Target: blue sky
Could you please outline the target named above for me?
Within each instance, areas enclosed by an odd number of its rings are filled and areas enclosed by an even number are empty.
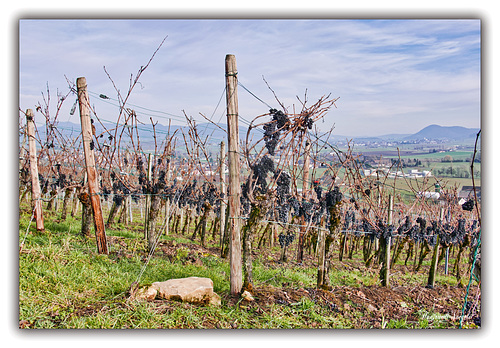
[[[143,74],[130,99],[131,104],[183,117],[183,112],[202,123],[201,113],[217,122],[224,122],[224,101],[216,108],[224,89],[224,60],[227,53],[235,54],[241,83],[273,108],[279,106],[264,81],[263,76],[281,101],[292,111],[294,106],[299,109],[306,90],[309,103],[313,103],[325,94],[340,98],[319,127],[325,130],[335,125],[334,134],[357,136],[397,133],[414,133],[430,124],[480,128],[481,87],[481,20],[263,20],[160,20],[144,19],[140,20],[19,20],[20,109],[33,108],[42,98],[48,84],[53,96],[51,102],[55,113],[56,90],[65,94],[68,88],[65,76],[72,81],[81,76],[86,76],[90,91],[116,99],[116,93],[103,68],[107,70],[122,93],[127,92],[131,74],[135,75],[140,67],[145,65],[163,38],[168,37],[152,63]],[[239,110],[242,117],[249,120],[268,111],[268,107],[239,87]],[[117,107],[96,98],[92,98],[97,111],[103,119],[116,120]],[[58,120],[78,122],[78,117],[68,114],[75,99],[73,95],[64,105]],[[144,122],[149,122],[150,113],[137,110]],[[164,118],[156,118],[161,123],[169,122]]]
[[[498,6],[492,1],[428,1],[408,2],[391,0],[338,2],[326,1],[289,2],[276,4],[268,0],[239,3],[215,1],[194,4],[190,1],[164,3],[155,1],[111,3],[99,1],[73,2],[20,0],[3,6],[1,25],[4,43],[3,103],[5,115],[12,115],[12,110],[31,108],[39,102],[48,82],[53,93],[57,89],[66,92],[67,86],[64,75],[73,80],[86,75],[91,90],[114,97],[113,90],[101,66],[106,66],[123,91],[127,89],[129,76],[145,64],[163,37],[169,35],[166,43],[142,78],[143,88],[135,91],[133,103],[178,114],[184,109],[195,118],[199,111],[211,116],[223,90],[224,57],[228,53],[236,53],[241,82],[270,104],[275,100],[261,80],[263,74],[282,99],[290,105],[308,88],[310,101],[328,93],[340,98],[335,109],[329,113],[325,126],[335,123],[337,134],[356,134],[411,133],[430,123],[478,127],[480,122],[479,21],[464,23],[445,21],[378,22],[341,21],[334,25],[320,25],[323,21],[266,27],[257,22],[239,25],[243,34],[205,21],[203,27],[180,21],[119,23],[114,27],[105,22],[67,23],[63,26],[43,24],[19,25],[19,19],[29,17],[177,16],[192,17],[218,16],[359,17],[439,17],[483,18],[484,72],[483,146],[485,158],[493,159],[483,163],[483,171],[492,179],[499,169],[493,155],[498,150],[496,134],[498,58]],[[2,153],[11,160],[9,170],[1,172],[4,191],[11,193],[12,201],[4,200],[3,218],[12,222],[11,231],[18,228],[17,196],[17,112],[14,117],[6,118],[14,125],[1,127],[3,144],[16,150]],[[117,339],[116,335],[76,339],[67,335],[49,343],[86,347],[91,340],[105,340],[127,346],[143,343],[145,336]],[[489,316],[490,325],[484,327],[481,336],[453,338],[448,335],[446,342],[462,347],[495,339],[497,316]],[[268,344],[270,339],[295,344],[300,341],[310,345],[311,335],[292,335],[286,334],[245,336],[257,343]],[[498,191],[498,180],[482,180],[490,193],[485,199],[484,210],[494,214],[485,214],[482,224],[490,225],[498,204],[493,198]],[[240,89],[240,112],[247,117],[266,111],[260,103]],[[368,343],[376,347],[387,346],[385,338],[367,334],[356,337],[336,335],[335,339],[347,343]],[[13,316],[4,316],[2,328],[8,328],[17,312],[14,299],[19,295],[6,286],[5,308],[10,308]],[[436,337],[411,337],[398,335],[390,341],[412,346],[436,341]],[[187,341],[216,347],[221,344],[218,336],[190,335]],[[16,269],[9,260],[17,260],[10,243],[4,243],[9,261],[3,263],[6,272],[17,278]],[[95,99],[95,105],[107,118],[116,115],[116,108],[105,110],[106,105]],[[19,75],[20,91],[16,90],[18,25],[20,37]],[[8,342],[18,341],[20,337],[4,329]],[[315,341],[331,342],[331,335],[314,335]],[[488,234],[489,245],[497,245],[496,233]],[[497,296],[489,299],[489,308],[498,308]],[[65,107],[63,119],[69,116],[71,101]],[[167,339],[186,343],[186,337],[174,337]],[[240,343],[240,338],[228,338],[229,343]],[[497,277],[490,278],[494,289]],[[150,335],[147,340],[161,340]],[[496,264],[498,259],[487,260]]]

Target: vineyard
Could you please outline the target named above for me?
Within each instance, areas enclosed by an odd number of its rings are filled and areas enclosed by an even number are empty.
[[[333,131],[320,132],[316,125],[335,107],[337,99],[327,95],[310,104],[306,95],[291,112],[276,98],[276,108],[264,103],[268,111],[248,122],[238,117],[237,89],[239,85],[234,56],[226,56],[227,127],[222,127],[207,116],[205,125],[199,125],[187,114],[182,127],[168,126],[166,133],[153,118],[143,115],[140,108],[128,105],[128,100],[153,57],[131,80],[126,95],[115,86],[117,99],[93,91],[84,78],[68,82],[68,93],[57,98],[56,114],[51,114],[49,93],[34,110],[19,110],[20,151],[19,155],[20,327],[25,328],[477,328],[481,326],[480,258],[481,254],[481,208],[475,192],[460,206],[456,188],[440,183],[440,199],[435,202],[421,193],[434,190],[435,185],[426,179],[410,181],[381,173],[377,176],[363,176],[363,163],[350,147],[341,151],[328,141]],[[193,276],[211,278],[221,299],[220,307],[155,299],[148,301],[133,300],[133,294],[154,282]],[[57,124],[62,104],[76,99],[71,112],[80,112],[81,129],[71,134]],[[114,124],[102,118],[94,104],[101,100],[116,102],[118,112]],[[214,129],[227,135],[216,150],[209,146]],[[246,135],[239,139],[239,122],[245,123]],[[397,160],[390,171],[399,171]]]

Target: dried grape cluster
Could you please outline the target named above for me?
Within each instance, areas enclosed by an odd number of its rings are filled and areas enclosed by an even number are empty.
[[[252,167],[253,177],[256,183],[255,185],[255,189],[258,193],[262,193],[262,194],[266,193],[267,189],[267,177],[268,173],[274,173],[275,169],[274,168],[274,162],[269,156],[264,156]]]
[[[264,130],[264,137],[265,145],[270,155],[274,155],[275,153],[275,149],[277,145],[279,138],[280,133],[276,131],[276,124],[273,122],[266,124],[263,126]]]
[[[286,131],[289,127],[289,120],[288,116],[281,111],[274,109],[270,109],[269,113],[272,117],[272,122],[268,123],[263,126],[264,130],[264,137],[265,145],[270,155],[274,155],[277,144],[282,130]]]
[[[302,123],[303,125],[302,129],[304,130],[308,129],[312,129],[313,127],[314,122],[312,118],[310,113],[308,113],[301,115],[302,117]]]
[[[334,206],[341,202],[343,198],[343,194],[340,191],[338,186],[335,186],[333,190],[326,193],[324,197],[324,201],[326,208],[329,208]]]
[[[278,202],[278,204],[282,204],[287,200],[290,190],[290,185],[291,179],[290,175],[286,172],[282,171],[276,171],[275,174],[275,178],[277,178],[276,184],[277,186],[276,190]]]
[[[277,129],[280,130],[288,130],[289,126],[289,120],[288,116],[283,113],[282,111],[274,109],[270,109],[270,113],[273,117],[273,120],[276,121]]]
[[[283,204],[285,205],[280,205],[277,211],[278,213],[278,221],[281,222],[285,223],[288,222],[290,210],[290,205],[288,204]]]
[[[327,219],[330,213],[329,208],[338,205],[342,200],[343,196],[338,187],[334,187],[334,189],[326,193],[319,201],[312,200],[298,200],[289,193],[290,189],[290,176],[284,172],[279,172],[274,175],[279,175],[277,181],[277,205],[278,221],[285,223],[288,221],[290,215],[294,217],[303,218],[307,223],[318,224],[320,223],[322,217],[326,215]]]
[[[462,205],[462,209],[466,211],[472,211],[474,208],[475,204],[474,200],[471,199],[467,201]]]
[[[106,186],[101,184],[102,190],[101,188],[102,194],[103,196],[105,201],[107,201],[110,194],[111,194],[111,190]]]
[[[208,205],[210,208],[219,203],[217,199],[217,190],[212,183],[207,183],[205,182],[202,186],[197,200],[196,201],[196,210],[197,214],[200,214],[203,208]]]
[[[379,238],[383,238],[388,244],[390,238],[393,236],[395,228],[393,225],[388,225],[382,221],[380,219],[377,224],[378,229],[377,234]]]
[[[466,223],[465,219],[459,219],[456,226],[453,226],[449,223],[443,224],[437,221],[430,221],[429,227],[426,220],[421,217],[416,218],[417,225],[411,226],[410,218],[407,216],[404,223],[397,229],[399,235],[406,236],[415,241],[420,242],[427,241],[433,247],[437,242],[438,236],[441,245],[446,246],[453,244],[462,244],[464,241],[468,232],[466,231],[474,231],[477,226],[473,222],[469,229],[466,229],[465,223]]]
[[[187,205],[192,205],[196,202],[194,193],[195,193],[196,188],[197,184],[197,180],[193,180],[192,184],[187,184],[184,188],[184,189],[180,191],[179,198],[179,205],[183,207]]]
[[[244,215],[249,214],[250,210],[249,190],[249,182],[247,181],[241,185],[240,205],[241,211]]]
[[[283,248],[290,245],[293,241],[295,239],[295,235],[294,234],[290,232],[288,233],[283,233],[283,232],[278,235],[278,237],[279,243],[281,248]]]
[[[119,194],[115,194],[113,197],[113,201],[116,205],[117,207],[121,206],[121,205],[123,202],[125,197],[123,195]]]
[[[66,179],[66,174],[63,173],[59,173],[59,176],[56,182],[56,184],[57,186],[62,188],[69,184],[69,183]]]
[[[276,180],[276,184],[277,186],[276,190],[278,209],[277,208],[278,217],[278,221],[286,223],[290,212],[290,206],[289,202],[290,198],[290,190],[291,176],[286,172],[280,170],[275,172],[274,176]]]

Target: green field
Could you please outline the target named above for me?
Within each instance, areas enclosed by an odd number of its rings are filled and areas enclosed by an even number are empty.
[[[428,159],[432,161],[436,161],[436,160],[440,161],[446,156],[451,156],[455,160],[471,160],[473,152],[471,151],[445,151],[447,152],[424,153],[418,153],[407,155],[401,155],[400,157],[403,159],[411,159],[416,158],[422,160]],[[388,158],[398,158],[398,156],[385,156]]]

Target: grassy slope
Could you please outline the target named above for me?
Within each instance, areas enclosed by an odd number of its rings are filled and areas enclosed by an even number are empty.
[[[19,318],[21,327],[38,328],[309,328],[432,327],[457,327],[457,320],[434,313],[433,307],[423,308],[412,299],[405,300],[415,313],[412,321],[405,317],[381,316],[364,308],[359,308],[348,298],[334,305],[337,298],[332,298],[327,302],[322,301],[334,292],[305,296],[305,289],[314,289],[316,280],[315,261],[302,265],[291,262],[284,264],[278,263],[279,247],[255,254],[254,275],[258,302],[247,305],[229,295],[229,266],[227,260],[221,259],[214,253],[194,248],[195,244],[183,236],[166,236],[140,279],[140,286],[167,279],[193,276],[210,277],[214,282],[214,290],[222,296],[222,306],[217,308],[167,301],[140,302],[128,301],[128,289],[141,272],[146,255],[140,224],[136,222],[134,229],[120,225],[108,231],[110,255],[97,255],[93,238],[83,238],[79,233],[80,224],[79,217],[69,218],[64,222],[58,222],[54,213],[46,212],[46,232],[40,233],[31,225],[19,257]],[[378,286],[378,270],[361,267],[360,255],[355,254],[354,259],[342,262],[334,261],[330,277],[332,286],[343,294],[357,288],[385,291]],[[427,272],[405,272],[402,265],[397,265],[391,280],[395,286],[421,287],[426,282]],[[28,210],[22,206],[19,230],[22,241],[29,223]],[[456,286],[456,278],[439,276],[437,282],[446,288]],[[455,311],[460,310],[460,296],[453,299]],[[166,249],[174,252],[167,258]],[[294,259],[294,254],[290,250],[290,259]],[[429,260],[425,260],[424,267],[428,267]]]

